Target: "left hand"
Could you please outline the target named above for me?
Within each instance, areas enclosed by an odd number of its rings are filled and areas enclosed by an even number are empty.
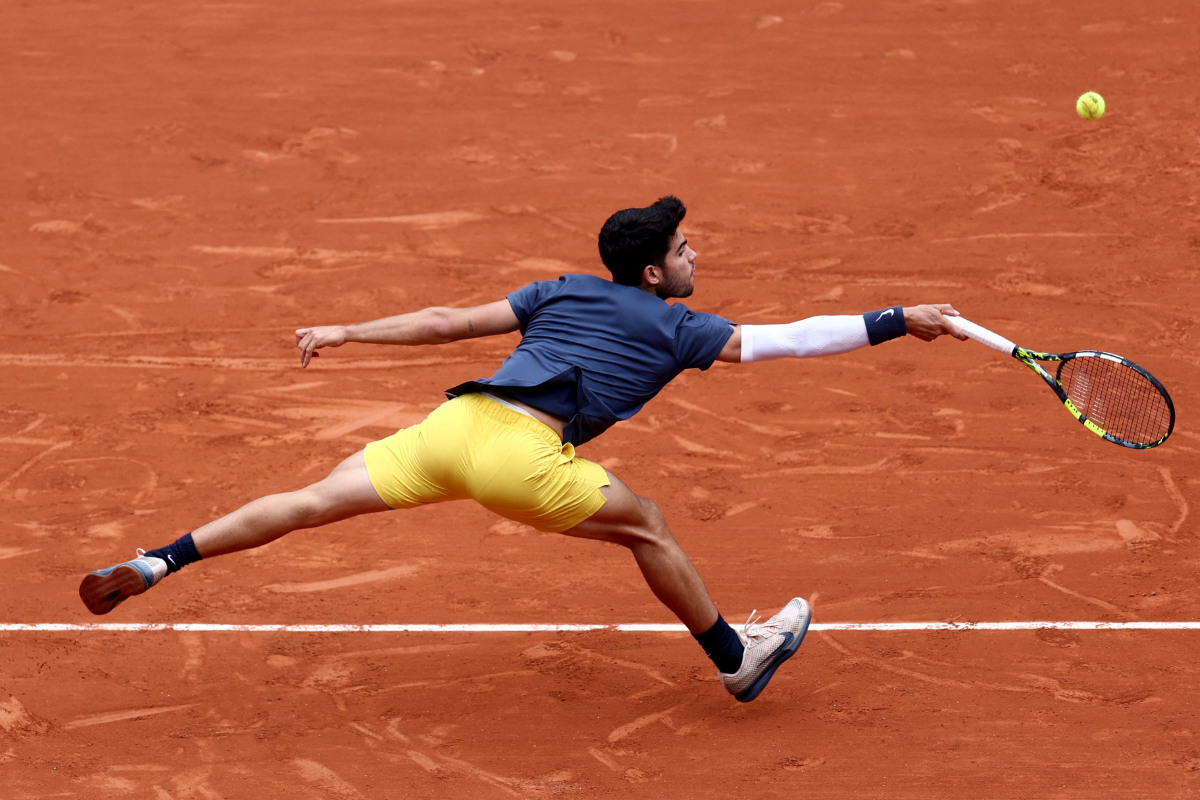
[[[348,340],[346,326],[336,325],[334,326],[321,326],[297,329],[295,333],[297,346],[300,350],[301,364],[302,368],[307,367],[312,357],[320,356],[316,349],[326,347],[339,347]]]
[[[949,304],[928,304],[903,308],[904,318],[908,333],[924,341],[932,341],[942,335],[949,335],[964,342],[969,338],[950,322],[945,317],[961,315]]]

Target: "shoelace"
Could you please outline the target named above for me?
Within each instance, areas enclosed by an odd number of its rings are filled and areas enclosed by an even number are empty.
[[[764,623],[758,624],[757,608],[750,613],[743,628],[746,645],[755,644],[769,637],[777,634],[782,626],[782,622],[771,619]]]

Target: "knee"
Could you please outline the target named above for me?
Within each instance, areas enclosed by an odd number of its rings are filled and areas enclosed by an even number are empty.
[[[640,518],[636,526],[636,539],[641,542],[657,545],[673,544],[674,540],[664,515],[656,503],[651,499],[638,496],[638,500],[641,511]]]
[[[328,523],[333,506],[328,497],[315,486],[310,486],[292,493],[291,492],[293,518],[293,522],[296,528],[306,528],[317,527]]]
[[[642,519],[641,522],[646,525],[652,527],[657,527],[661,525],[665,525],[665,518],[656,502],[649,498],[638,496],[637,500],[641,510]]]

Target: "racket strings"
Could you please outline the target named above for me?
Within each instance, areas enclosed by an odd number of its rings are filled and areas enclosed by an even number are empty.
[[[1172,414],[1167,401],[1157,387],[1141,373],[1126,364],[1095,356],[1080,356],[1063,363],[1059,371],[1058,379],[1067,395],[1082,415],[1113,436],[1135,444],[1155,443],[1170,432]]]

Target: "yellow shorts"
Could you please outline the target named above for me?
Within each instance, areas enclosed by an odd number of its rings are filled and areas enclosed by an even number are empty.
[[[444,403],[419,424],[367,445],[364,452],[369,479],[384,502],[394,510],[459,499],[473,499],[496,514],[543,531],[558,532],[570,529],[593,515],[606,501],[599,488],[611,484],[602,466],[575,456],[573,445],[561,442],[551,429],[534,419],[477,394],[467,394]]]

